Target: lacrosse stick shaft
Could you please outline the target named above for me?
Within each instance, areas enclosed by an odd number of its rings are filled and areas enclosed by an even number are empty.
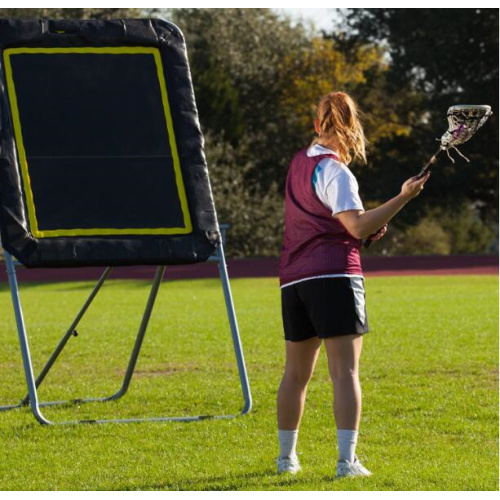
[[[441,147],[440,147],[427,163],[416,177],[420,179],[426,175],[426,174],[431,168],[438,160],[441,155],[444,151],[445,150]]]

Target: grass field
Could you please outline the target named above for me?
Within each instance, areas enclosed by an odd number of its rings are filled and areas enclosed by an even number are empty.
[[[324,351],[310,387],[298,447],[304,473],[288,479],[275,475],[276,439],[275,398],[282,371],[284,356],[277,282],[273,279],[242,279],[231,282],[254,401],[252,414],[230,420],[211,420],[189,423],[149,423],[47,427],[39,425],[27,409],[0,413],[0,437],[3,447],[0,463],[0,490],[457,490],[498,490],[498,276],[454,276],[442,277],[367,278],[366,286],[371,332],[366,336],[361,369],[364,404],[358,456],[373,473],[371,478],[333,480],[336,451],[334,424],[331,414],[331,390]],[[78,418],[189,415],[239,412],[242,399],[220,285],[216,280],[166,282],[162,287],[130,390],[121,401],[43,409],[49,419],[59,421]],[[110,395],[118,390],[147,298],[150,284],[140,281],[111,281],[106,285],[40,390],[41,400]],[[91,283],[22,284],[21,293],[35,369],[39,371],[90,291]],[[0,404],[14,404],[26,394],[12,306],[6,283],[0,284]]]

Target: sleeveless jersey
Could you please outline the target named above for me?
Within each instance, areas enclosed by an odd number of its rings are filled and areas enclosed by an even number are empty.
[[[298,152],[292,160],[287,177],[285,196],[285,224],[284,237],[280,260],[280,286],[286,286],[301,280],[335,275],[339,276],[362,275],[360,256],[361,240],[352,236],[338,219],[332,217],[331,213],[319,199],[313,187],[312,178],[316,166],[323,158],[328,157],[338,161],[338,157],[334,153],[307,157],[307,148]]]

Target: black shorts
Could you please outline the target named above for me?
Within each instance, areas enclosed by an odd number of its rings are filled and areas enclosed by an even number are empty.
[[[285,340],[294,341],[300,341],[315,337],[324,338],[354,334],[366,334],[369,330],[366,312],[364,282],[363,277],[334,277],[307,279],[298,283],[285,286],[281,289],[282,303],[282,312]]]

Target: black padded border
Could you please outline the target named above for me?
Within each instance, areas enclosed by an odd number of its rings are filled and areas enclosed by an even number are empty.
[[[187,235],[62,237],[37,239],[30,233],[18,162],[2,57],[0,61],[0,228],[3,247],[27,267],[60,267],[188,264],[205,261],[215,251],[221,240],[203,147],[204,143],[200,128],[184,38],[180,30],[174,24],[158,19],[122,20],[42,20],[0,19],[0,51],[16,47],[86,47],[145,46],[159,49],[165,73],[169,75],[166,81],[180,162],[193,228],[193,232]]]

